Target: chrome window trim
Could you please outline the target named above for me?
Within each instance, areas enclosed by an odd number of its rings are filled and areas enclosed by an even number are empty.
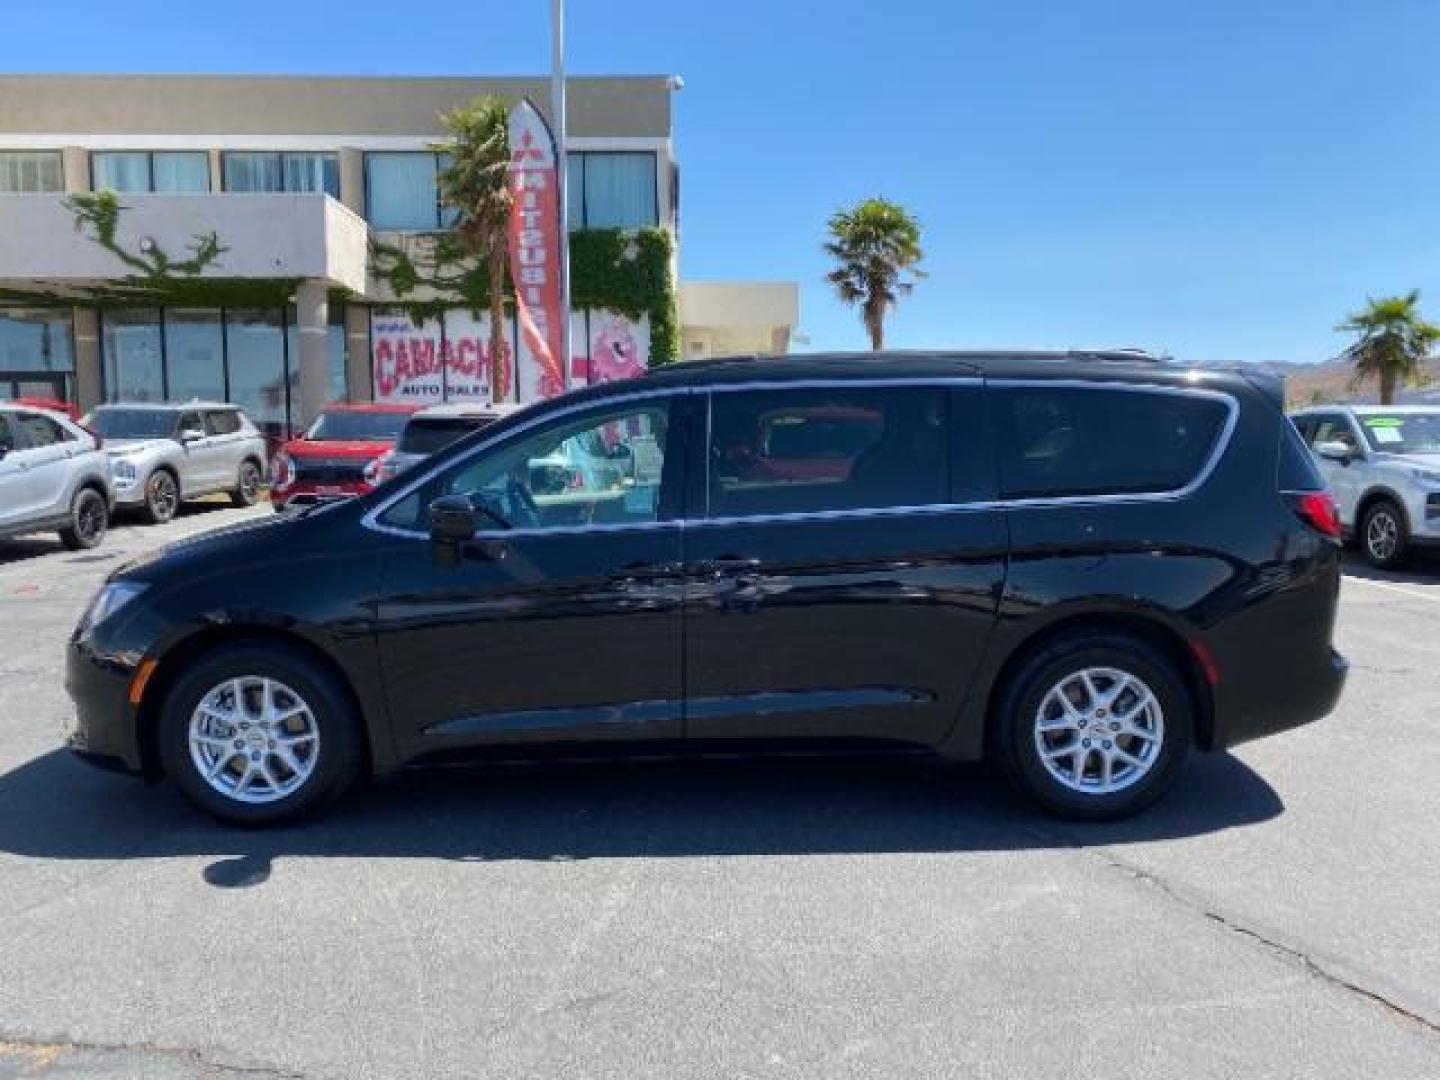
[[[1224,404],[1228,413],[1211,453],[1194,478],[1182,487],[1154,492],[1103,493],[992,499],[979,501],[719,517],[701,516],[650,522],[517,529],[477,533],[477,538],[497,539],[540,536],[569,536],[591,533],[620,533],[656,529],[720,527],[744,524],[761,525],[998,510],[1168,502],[1184,500],[1205,485],[1224,458],[1239,422],[1240,402],[1228,391],[1195,386],[1173,386],[1126,379],[1105,380],[1022,378],[991,380],[976,375],[932,378],[843,378],[792,380],[772,379],[704,386],[638,388],[545,413],[495,437],[481,440],[465,460],[484,452],[497,443],[573,413],[662,397],[682,398],[694,395],[774,389],[807,389],[982,386],[986,389],[1047,388],[1105,390],[1205,398]],[[378,517],[450,466],[436,465],[361,518],[362,526],[375,532],[407,539],[429,539],[429,533],[382,524]],[[707,458],[711,418],[707,400],[706,432]]]

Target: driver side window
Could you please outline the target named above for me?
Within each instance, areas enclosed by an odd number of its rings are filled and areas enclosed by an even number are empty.
[[[647,400],[578,417],[568,417],[522,434],[455,465],[392,507],[380,519],[383,524],[415,531],[427,531],[427,507],[436,498],[449,495],[465,495],[473,505],[512,528],[527,530],[652,523],[660,520],[662,483],[670,421],[668,401]]]

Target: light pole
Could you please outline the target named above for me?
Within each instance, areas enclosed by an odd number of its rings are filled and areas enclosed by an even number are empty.
[[[564,390],[570,390],[573,381],[571,356],[570,271],[568,256],[568,210],[567,185],[568,175],[566,97],[564,66],[564,0],[551,0],[552,61],[551,66],[551,109],[556,141],[556,188],[559,218],[558,243],[561,364]]]

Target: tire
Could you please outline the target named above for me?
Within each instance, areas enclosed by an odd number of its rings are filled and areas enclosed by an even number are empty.
[[[239,467],[236,488],[229,493],[233,506],[244,508],[253,506],[259,501],[263,475],[260,466],[252,459],[246,459]]]
[[[270,826],[319,812],[348,790],[364,771],[359,723],[344,687],[330,672],[297,652],[267,643],[241,642],[215,649],[190,665],[167,692],[161,706],[158,735],[160,754],[165,771],[193,803],[221,821],[246,826]],[[261,724],[267,684],[272,717],[290,714],[280,723]],[[233,687],[239,684],[243,706],[235,711]]]
[[[63,546],[72,551],[91,549],[99,545],[107,532],[109,524],[109,510],[105,496],[92,487],[81,487],[72,499],[69,525],[59,531]]]
[[[1009,683],[1002,695],[993,736],[1000,761],[1012,782],[1050,814],[1074,820],[1114,820],[1133,815],[1162,797],[1176,783],[1193,740],[1194,706],[1182,678],[1170,661],[1144,641],[1120,634],[1102,632],[1092,636],[1079,633],[1061,638],[1031,658]],[[1112,694],[1121,714],[1114,715],[1106,698]],[[1107,758],[1111,767],[1109,788],[1104,785]],[[1137,763],[1132,766],[1120,757],[1122,753]]]
[[[1410,541],[1410,532],[1405,512],[1390,498],[1381,498],[1368,507],[1362,520],[1358,536],[1361,549],[1370,565],[1380,569],[1393,569],[1403,564],[1407,555]]]
[[[152,472],[145,482],[145,495],[142,511],[144,519],[152,524],[165,524],[172,520],[177,513],[180,501],[180,493],[178,479],[175,474],[165,467]]]

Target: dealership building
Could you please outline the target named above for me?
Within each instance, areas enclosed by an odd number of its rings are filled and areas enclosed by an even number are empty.
[[[300,426],[328,400],[404,400],[410,374],[443,359],[428,391],[446,398],[493,391],[465,384],[450,360],[488,351],[489,320],[482,306],[451,297],[437,282],[455,269],[437,266],[418,283],[410,272],[450,219],[438,195],[440,114],[486,94],[548,106],[548,80],[539,78],[374,78],[182,76],[0,76],[0,397],[60,397],[87,409],[100,402],[223,399],[239,403],[273,434]],[[567,200],[572,240],[571,372],[576,381],[617,378],[674,357],[785,352],[798,316],[798,288],[791,282],[677,282],[680,186],[672,129],[675,78],[641,76],[572,78],[568,85]],[[515,372],[493,395],[517,401],[533,395],[511,313],[506,331]]]

